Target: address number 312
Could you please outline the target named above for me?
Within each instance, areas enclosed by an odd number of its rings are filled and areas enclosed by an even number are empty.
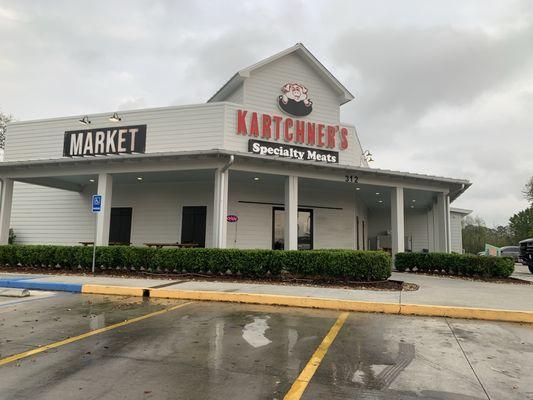
[[[358,176],[350,175],[345,175],[345,182],[350,183],[358,183]]]

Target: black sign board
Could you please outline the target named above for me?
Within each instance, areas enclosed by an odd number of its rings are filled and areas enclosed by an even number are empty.
[[[65,157],[82,156],[88,156],[112,154],[131,153],[145,153],[147,125],[134,125],[130,126],[105,128],[71,131],[65,132],[64,139],[64,149],[63,154]]]
[[[310,148],[279,143],[250,139],[248,143],[248,152],[261,155],[273,156],[308,161],[312,161],[326,163],[339,163],[339,153],[334,151]]]

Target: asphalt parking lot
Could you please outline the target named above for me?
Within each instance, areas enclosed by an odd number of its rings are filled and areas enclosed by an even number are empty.
[[[9,399],[320,399],[533,399],[533,326],[521,324],[358,313],[220,303],[173,301],[111,296],[43,293],[25,300],[0,298],[0,399]]]

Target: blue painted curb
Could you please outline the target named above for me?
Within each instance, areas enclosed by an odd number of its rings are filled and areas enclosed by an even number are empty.
[[[55,291],[61,291],[81,293],[83,285],[79,284],[56,283],[54,282],[41,282],[17,280],[1,279],[0,282],[0,287],[4,287],[26,289],[40,290]]]

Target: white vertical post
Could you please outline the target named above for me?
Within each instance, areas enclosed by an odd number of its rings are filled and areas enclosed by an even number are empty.
[[[404,228],[404,198],[403,187],[393,187],[391,194],[391,210],[392,252],[393,259],[396,254],[405,251],[405,246],[404,239],[405,241]]]
[[[447,253],[451,253],[452,249],[451,242],[451,225],[450,204],[450,199],[449,195],[446,195],[446,237]]]
[[[215,169],[214,190],[213,217],[213,232],[212,247],[217,248],[226,248],[227,246],[226,240],[227,234],[227,215],[228,193],[228,180],[229,170]]]
[[[12,203],[13,189],[14,181],[9,178],[4,178],[2,181],[1,204],[0,205],[0,245],[8,244],[9,240],[9,234]]]
[[[284,250],[298,250],[298,176],[286,176],[285,181],[285,218],[284,241]]]
[[[447,224],[446,197],[445,193],[437,193],[436,214],[435,228],[436,240],[436,245],[437,243],[436,251],[441,252],[447,252]]]
[[[97,194],[102,195],[101,211],[97,213],[95,244],[97,246],[107,246],[109,243],[109,237],[110,221],[112,201],[112,196],[113,178],[111,174],[105,173],[100,173],[98,177],[98,185]]]

